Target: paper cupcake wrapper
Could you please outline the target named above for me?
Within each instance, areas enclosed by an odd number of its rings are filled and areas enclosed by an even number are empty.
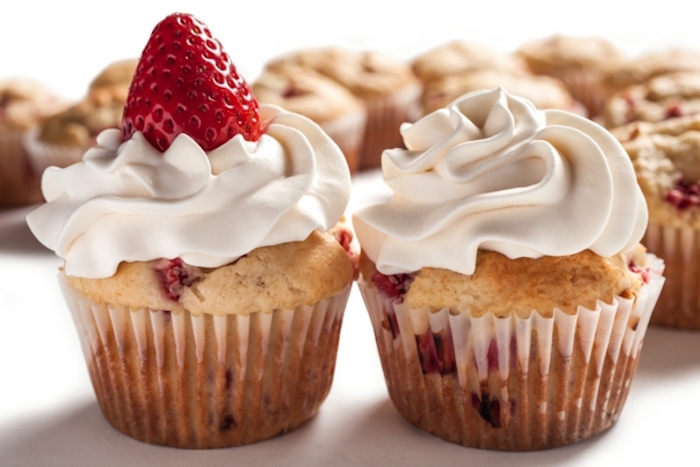
[[[60,277],[61,286],[76,325],[97,399],[104,416],[115,428],[131,437],[149,443],[184,448],[214,448],[249,444],[279,435],[294,429],[313,416],[329,392],[333,376],[340,329],[350,286],[335,296],[312,305],[266,313],[194,316],[186,312],[176,314],[161,310],[138,309],[97,304],[69,286],[65,278]]]
[[[444,309],[433,313],[426,309],[416,309],[387,298],[360,278],[359,284],[370,315],[390,397],[401,415],[412,424],[443,439],[466,446],[498,450],[539,450],[578,442],[611,426],[619,417],[633,377],[649,319],[663,283],[660,273],[664,264],[654,257],[654,272],[635,300],[618,297],[610,305],[599,301],[594,311],[580,306],[573,316],[556,310],[551,318],[545,318],[534,310],[528,318],[498,318],[492,312],[476,318],[467,312]]]
[[[403,141],[399,129],[402,123],[415,121],[419,112],[419,101],[422,87],[418,84],[411,84],[395,93],[383,96],[371,96],[364,100],[368,111],[367,122],[360,161],[360,169],[364,170],[379,167],[381,163],[381,156],[384,149],[391,148],[403,147]]]
[[[648,251],[662,258],[666,265],[665,273],[666,282],[651,320],[650,324],[681,329],[700,330],[700,232],[691,228],[664,227],[657,224],[650,223],[642,243],[647,247]]]
[[[366,126],[367,116],[364,109],[359,112],[342,116],[338,118],[320,123],[321,128],[327,133],[329,137],[335,141],[343,153],[347,161],[351,173],[355,173],[359,170],[360,156],[361,149]]]
[[[23,143],[29,157],[30,162],[35,172],[42,175],[44,171],[48,166],[54,166],[62,168],[66,167],[81,160],[87,148],[57,145],[46,143],[39,140],[39,128],[35,127],[27,131],[23,138]]]
[[[17,206],[38,203],[43,200],[40,188],[40,178],[30,164],[23,145],[23,130],[5,131],[0,134],[0,206]]]

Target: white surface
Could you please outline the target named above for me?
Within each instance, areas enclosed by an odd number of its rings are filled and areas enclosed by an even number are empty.
[[[209,451],[188,451],[151,446],[126,438],[108,425],[97,407],[74,328],[56,283],[57,258],[37,244],[23,223],[27,209],[0,211],[0,452],[0,466],[170,466],[221,465],[310,466],[345,465],[596,466],[640,465],[654,462],[665,465],[689,465],[696,458],[697,424],[700,408],[700,334],[651,328],[646,337],[641,363],[619,422],[610,431],[577,445],[536,453],[502,453],[463,448],[432,437],[404,422],[388,399],[369,320],[357,290],[351,296],[342,331],[335,380],[330,394],[317,417],[293,433],[251,446]],[[252,82],[266,59],[297,47],[334,44],[382,50],[405,59],[455,37],[477,41],[511,51],[526,39],[540,38],[556,32],[605,35],[631,54],[672,45],[700,45],[696,14],[688,14],[688,1],[667,0],[649,9],[626,2],[595,0],[580,3],[547,1],[513,2],[383,2],[364,0],[340,3],[313,0],[244,2],[124,0],[110,3],[65,0],[61,2],[13,1],[0,29],[3,65],[0,76],[35,76],[68,98],[81,98],[89,80],[110,61],[139,55],[154,24],[172,11],[188,11],[202,18],[219,37],[244,76]],[[356,179],[355,203],[366,203],[378,188],[367,176]]]
[[[206,451],[190,451],[148,445],[128,438],[111,427],[102,416],[95,400],[72,321],[55,282],[59,259],[35,242],[22,220],[28,209],[0,211],[0,444],[0,466],[101,467],[166,465],[172,467],[241,465],[252,466],[400,465],[404,466],[451,465],[490,466],[597,466],[642,465],[645,461],[688,466],[688,455],[694,455],[697,435],[696,420],[700,412],[700,334],[651,328],[648,332],[640,364],[619,422],[605,433],[576,445],[533,453],[503,453],[464,448],[430,436],[405,422],[389,401],[367,312],[356,288],[351,296],[342,329],[334,385],[318,416],[295,432],[250,446]],[[371,203],[387,192],[375,171],[356,177],[353,206]]]

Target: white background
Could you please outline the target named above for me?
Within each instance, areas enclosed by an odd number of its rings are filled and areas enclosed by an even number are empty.
[[[591,466],[633,465],[651,462],[678,465],[697,465],[697,423],[700,413],[700,333],[649,329],[641,362],[620,420],[610,431],[574,446],[534,453],[498,453],[465,448],[436,439],[404,423],[388,399],[369,321],[358,293],[353,292],[343,326],[334,385],[318,416],[296,432],[251,446],[211,451],[187,451],[146,445],[123,436],[107,424],[96,405],[73,325],[55,282],[59,260],[35,242],[22,220],[28,209],[0,211],[0,466],[85,466],[352,465]],[[352,48],[381,50],[406,59],[455,37],[481,42],[509,52],[525,40],[545,37],[556,32],[604,35],[630,54],[676,45],[700,48],[698,18],[679,1],[664,1],[645,12],[642,3],[603,1],[573,2],[473,2],[432,0],[427,2],[333,1],[264,1],[252,2],[198,1],[40,2],[3,0],[4,13],[0,30],[0,77],[19,76],[38,78],[69,99],[80,99],[90,79],[111,61],[139,55],[154,25],[170,12],[183,11],[198,15],[219,38],[242,74],[252,82],[267,59],[294,48],[321,45],[344,45]],[[356,178],[353,206],[366,203],[381,188],[376,172]]]

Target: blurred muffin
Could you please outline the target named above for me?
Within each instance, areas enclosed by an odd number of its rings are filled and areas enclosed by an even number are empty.
[[[606,96],[609,98],[619,91],[630,86],[643,83],[657,76],[680,71],[700,71],[700,51],[677,48],[671,48],[648,53],[638,57],[629,58],[612,64],[607,69],[603,80]]]
[[[343,85],[354,95],[363,101],[367,110],[367,120],[360,160],[360,169],[367,169],[379,166],[382,150],[402,145],[399,128],[402,123],[415,120],[417,113],[417,108],[421,90],[420,82],[415,76],[408,64],[389,55],[374,51],[355,51],[338,47],[328,47],[296,51],[272,60],[266,67],[272,70],[289,63],[311,68]]]
[[[637,121],[656,122],[700,112],[700,71],[689,71],[664,74],[652,78],[641,84],[630,86],[619,91],[608,99],[604,108],[598,119],[606,128],[612,128]]]
[[[27,79],[14,78],[0,81],[0,206],[14,206],[34,203],[42,200],[40,189],[40,173],[32,169],[22,142],[25,133],[48,116],[65,107],[66,103],[53,92],[38,82]]]
[[[402,128],[407,150],[384,151],[382,167],[384,178],[394,194],[389,200],[357,211],[352,219],[362,251],[358,283],[368,309],[391,400],[404,418],[411,423],[443,439],[466,446],[499,450],[538,450],[575,443],[611,427],[620,415],[638,362],[648,321],[662,284],[663,264],[640,245],[648,215],[630,160],[619,143],[601,126],[580,116],[558,110],[537,110],[532,104],[499,88],[466,94],[452,104]]]
[[[591,117],[596,116],[604,104],[606,96],[603,87],[603,79],[609,66],[624,59],[626,55],[613,44],[604,38],[595,36],[574,36],[558,34],[545,39],[539,39],[526,42],[515,53],[524,59],[533,73],[555,77],[563,81],[575,99],[581,102],[586,106]]]
[[[363,103],[343,86],[310,68],[290,64],[264,70],[250,88],[259,102],[278,105],[290,111],[304,115],[316,122],[338,145],[345,156],[352,174],[359,169],[360,154],[367,117],[367,112]]]
[[[463,73],[482,70],[497,70],[507,74],[521,74],[527,72],[527,66],[522,59],[512,54],[502,52],[480,43],[458,40],[454,40],[437,46],[422,53],[413,58],[411,66],[416,76],[420,79],[424,86],[429,86],[433,81],[440,80],[448,76]]]
[[[96,136],[104,129],[118,127],[121,122],[122,112],[131,81],[137,64],[137,60],[125,60],[112,63],[93,79],[84,98],[61,112],[51,115],[27,133],[25,144],[34,169],[40,174],[48,166],[65,167],[81,159],[86,150],[94,145]]]
[[[524,74],[514,74],[497,70],[479,70],[471,72],[449,75],[433,81],[426,86],[423,93],[422,102],[423,114],[429,113],[446,106],[455,99],[464,94],[474,91],[485,89],[491,89],[500,86],[511,94],[528,99],[539,109],[557,109],[570,111],[583,116],[587,115],[587,110],[582,104],[574,99],[562,82],[552,77]]]
[[[654,123],[636,122],[613,129],[613,133],[622,143],[632,160],[638,180],[649,206],[649,226],[642,241],[651,252],[662,258],[666,264],[666,282],[656,309],[651,319],[652,324],[683,329],[700,329],[700,216],[700,115],[691,115]]]

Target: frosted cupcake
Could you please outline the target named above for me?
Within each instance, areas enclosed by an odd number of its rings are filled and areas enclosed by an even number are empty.
[[[629,158],[616,140],[600,126],[580,116],[557,110],[539,111],[529,102],[498,89],[467,94],[446,107],[402,128],[406,149],[387,150],[382,156],[384,179],[395,194],[390,201],[360,210],[352,218],[362,250],[359,285],[369,311],[391,399],[401,414],[411,423],[443,439],[466,446],[502,450],[537,450],[575,443],[610,427],[619,417],[637,365],[645,331],[662,283],[662,263],[638,244],[647,223],[647,210]]]
[[[666,266],[665,275],[667,280],[652,319],[652,324],[682,329],[700,330],[700,273],[697,268],[700,263],[700,115],[690,115],[654,123],[638,122],[616,128],[611,131],[622,143],[629,155],[636,171],[638,180],[649,206],[650,216],[649,225],[643,241],[650,251],[664,259]]]
[[[65,260],[58,278],[75,321],[98,402],[107,420],[121,432],[144,442],[187,448],[209,448],[249,444],[291,431],[313,416],[330,390],[342,316],[354,273],[350,233],[340,221],[350,196],[350,173],[338,146],[310,119],[274,106],[258,105],[228,57],[203,23],[188,14],[172,14],[155,26],[129,91],[121,129],[104,130],[97,138],[97,146],[87,151],[82,161],[63,169],[47,168],[42,182],[47,203],[28,214],[28,224],[39,240]]]

